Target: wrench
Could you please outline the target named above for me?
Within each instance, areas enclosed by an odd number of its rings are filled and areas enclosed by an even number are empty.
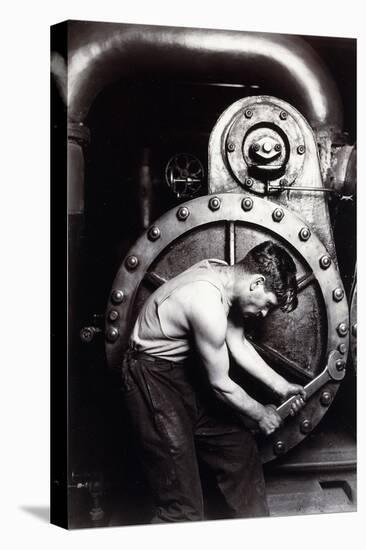
[[[331,380],[339,381],[342,380],[345,375],[345,361],[339,352],[335,350],[329,352],[327,364],[323,371],[306,385],[304,388],[306,392],[307,398],[311,397],[314,393],[320,389],[323,385]],[[297,395],[292,396],[279,406],[276,410],[283,421],[290,413],[292,403],[297,399]]]

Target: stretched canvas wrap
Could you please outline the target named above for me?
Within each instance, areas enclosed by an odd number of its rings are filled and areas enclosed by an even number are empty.
[[[356,197],[356,39],[78,21],[67,21],[51,27],[52,354],[51,522],[66,528],[106,527],[162,522],[356,511]],[[193,299],[194,280],[182,272],[204,260],[215,259],[208,267],[223,284],[219,289],[225,322],[238,304],[229,298],[226,274],[256,246],[270,241],[286,252],[296,269],[297,307],[287,312],[270,303],[262,316],[239,316],[242,349],[251,349],[251,367],[239,352],[233,354],[226,331],[215,357],[205,355],[216,328],[198,330],[190,310],[196,305],[200,316],[210,322],[210,303],[203,308],[199,294]],[[280,391],[264,380],[267,366],[270,379],[306,388],[306,399]],[[276,424],[273,429],[264,429],[261,419],[242,414],[247,399]],[[174,312],[164,326],[159,295],[174,302]],[[214,388],[212,369],[218,369],[232,389]],[[182,280],[186,281],[187,301],[173,298]],[[148,302],[155,317],[150,321],[141,313]],[[183,345],[190,362],[175,359]],[[150,340],[144,343],[140,331],[143,322]],[[188,381],[191,370],[200,383]],[[260,274],[255,284],[267,284]]]

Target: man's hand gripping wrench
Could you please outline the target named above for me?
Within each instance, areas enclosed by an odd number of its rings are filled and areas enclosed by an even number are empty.
[[[306,394],[306,398],[308,399],[326,383],[332,380],[335,381],[339,381],[343,379],[345,375],[345,361],[342,356],[337,350],[329,352],[327,364],[324,370],[304,387]],[[283,421],[290,413],[292,403],[296,400],[297,396],[292,396],[279,406],[276,411]]]

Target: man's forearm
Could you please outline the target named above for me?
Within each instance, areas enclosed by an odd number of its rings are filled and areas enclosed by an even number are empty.
[[[228,337],[227,342],[230,352],[237,364],[247,372],[255,377],[277,393],[281,394],[281,389],[286,383],[285,379],[270,367],[261,357],[250,343],[244,337],[240,338],[236,333],[235,337]]]
[[[226,383],[217,386],[213,386],[213,391],[218,398],[240,413],[248,416],[257,422],[260,421],[263,416],[264,408],[261,404],[251,397],[238,385],[229,378]]]

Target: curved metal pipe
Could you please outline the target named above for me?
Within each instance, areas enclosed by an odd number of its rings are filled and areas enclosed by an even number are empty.
[[[268,91],[292,103],[307,119],[315,130],[326,127],[342,129],[342,108],[338,91],[330,74],[314,50],[301,38],[289,35],[184,28],[79,22],[69,22],[68,102],[70,119],[79,122],[84,120],[95,98],[104,87],[122,78],[140,77],[146,75],[157,77],[161,76],[183,80],[214,82],[228,82],[265,85]]]

